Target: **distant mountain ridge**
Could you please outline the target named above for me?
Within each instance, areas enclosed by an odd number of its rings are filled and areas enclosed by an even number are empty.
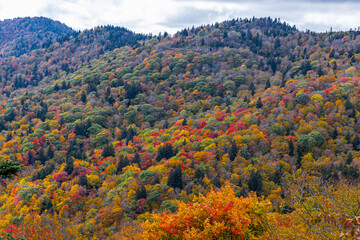
[[[58,21],[53,20],[45,17],[26,17],[24,18],[7,19],[3,21],[0,21],[0,54],[3,56],[19,56],[23,54],[39,48],[50,44],[60,37],[65,36],[75,31],[73,29]]]

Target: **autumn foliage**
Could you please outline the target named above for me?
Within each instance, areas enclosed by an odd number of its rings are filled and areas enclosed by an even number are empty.
[[[256,195],[252,196],[250,194],[247,198],[237,197],[228,182],[224,187],[217,191],[211,190],[206,196],[200,195],[194,198],[192,202],[187,203],[180,201],[176,201],[179,207],[177,212],[173,214],[169,213],[164,213],[160,215],[154,213],[150,221],[146,221],[143,225],[144,231],[142,235],[143,239],[199,239],[262,239],[268,235],[267,228],[267,224],[269,220],[268,212],[271,205],[270,202],[259,199]]]

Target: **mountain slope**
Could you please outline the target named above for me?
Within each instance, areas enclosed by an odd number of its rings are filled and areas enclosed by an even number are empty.
[[[148,213],[176,212],[179,203],[184,210],[200,194],[204,195],[229,183],[233,190],[218,212],[222,214],[233,207],[231,199],[254,192],[271,202],[272,222],[287,235],[302,234],[310,239],[334,239],[335,235],[348,234],[347,224],[337,225],[336,220],[356,218],[356,214],[343,207],[322,213],[322,209],[333,208],[324,194],[315,191],[316,199],[306,195],[313,218],[303,220],[297,215],[302,209],[291,201],[291,187],[296,190],[302,187],[294,184],[306,182],[313,185],[303,187],[307,192],[322,181],[337,182],[339,178],[357,183],[360,175],[359,95],[360,69],[360,32],[343,32],[324,34],[298,31],[284,23],[268,18],[229,21],[180,31],[172,37],[168,36],[147,37],[128,35],[133,41],[112,46],[119,37],[111,38],[113,27],[98,28],[66,36],[47,48],[40,49],[16,58],[2,60],[0,72],[3,79],[0,98],[0,158],[21,164],[22,168],[17,177],[3,180],[0,198],[0,228],[28,239],[37,239],[31,232],[59,238],[79,239],[121,239],[126,234],[131,236],[131,230],[141,231],[141,221],[148,220],[152,223],[161,217]],[[159,227],[170,238],[177,234],[185,234],[169,224],[154,225],[153,234]],[[311,225],[314,219],[320,227],[324,226],[325,231],[319,238],[317,229]],[[34,85],[24,86],[18,83],[35,78]],[[209,216],[203,219],[211,219],[210,205],[202,205]],[[324,198],[325,204],[318,208],[313,203]],[[238,239],[238,231],[227,231],[234,239]],[[349,197],[357,205],[360,199]],[[264,226],[260,232],[271,231]],[[341,195],[342,186],[336,193]]]
[[[28,17],[24,18],[8,19],[0,22],[0,54],[3,56],[19,56],[32,50],[40,48],[44,45],[48,45],[53,42],[58,38],[65,35],[71,34],[73,31],[71,28],[66,26],[66,25],[48,18],[42,17]]]

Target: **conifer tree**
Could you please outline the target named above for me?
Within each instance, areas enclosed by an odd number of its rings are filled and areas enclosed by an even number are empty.
[[[18,173],[21,167],[18,163],[10,160],[2,160],[0,163],[0,176],[4,177],[5,178],[10,178]]]
[[[69,175],[71,175],[74,169],[74,161],[72,157],[68,157],[66,160],[66,163],[64,171]]]
[[[359,140],[358,134],[355,133],[355,137],[352,143],[353,144],[353,148],[354,150],[358,150],[358,147],[360,143],[360,138]]]
[[[85,188],[88,187],[88,182],[86,174],[82,174],[80,177],[79,181],[79,185],[85,187]]]
[[[84,103],[86,103],[87,99],[86,93],[83,91],[82,90],[81,97],[81,101]]]
[[[252,97],[255,93],[256,87],[255,86],[253,82],[252,81],[249,87],[249,91],[250,90]]]
[[[115,156],[115,150],[112,144],[111,143],[106,145],[105,146],[103,150],[102,155],[105,158],[111,156]]]
[[[143,199],[144,199],[148,196],[147,195],[146,189],[143,185],[139,187],[136,191],[136,200]]]
[[[351,164],[353,160],[353,156],[351,152],[347,152],[349,153],[347,154],[345,162],[346,162],[346,165],[350,165]]]
[[[269,78],[266,82],[265,90],[271,87],[270,81]]]
[[[262,108],[263,106],[263,104],[260,97],[259,97],[256,103],[256,108]]]
[[[140,156],[138,152],[135,152],[135,154],[132,162],[139,165],[140,164],[141,160]]]
[[[238,149],[237,145],[235,141],[232,141],[230,151],[229,150],[229,155],[230,161],[234,161],[234,160],[236,157],[238,153]]]
[[[290,140],[289,145],[289,154],[290,156],[294,156],[294,145],[292,140]]]
[[[183,187],[183,183],[181,167],[179,164],[175,169],[170,172],[168,180],[168,186],[175,188],[173,189],[177,188],[182,189]]]
[[[38,156],[39,154],[38,159],[41,163],[42,164],[43,164],[47,161],[47,157],[46,159],[43,148],[42,147],[39,151]]]
[[[332,138],[335,139],[338,137],[338,132],[336,126],[332,135]]]
[[[257,170],[255,173],[254,169],[252,172],[251,170],[249,181],[248,179],[248,184],[249,190],[256,192],[260,192],[262,189],[262,175]]]
[[[125,167],[130,165],[128,158],[125,156],[126,157],[120,156],[120,160],[118,161],[117,170],[117,174],[118,174],[122,173],[122,169]]]

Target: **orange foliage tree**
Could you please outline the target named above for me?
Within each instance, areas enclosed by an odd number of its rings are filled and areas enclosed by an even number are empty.
[[[236,197],[234,192],[228,183],[217,192],[211,190],[206,197],[200,194],[199,196],[194,198],[193,202],[187,203],[177,200],[178,210],[175,214],[165,213],[161,214],[153,214],[150,220],[143,223],[143,228],[142,239],[237,239],[262,239],[268,236],[267,222],[269,221],[268,211],[271,206],[270,202],[259,199],[256,195],[245,198],[241,197]]]

